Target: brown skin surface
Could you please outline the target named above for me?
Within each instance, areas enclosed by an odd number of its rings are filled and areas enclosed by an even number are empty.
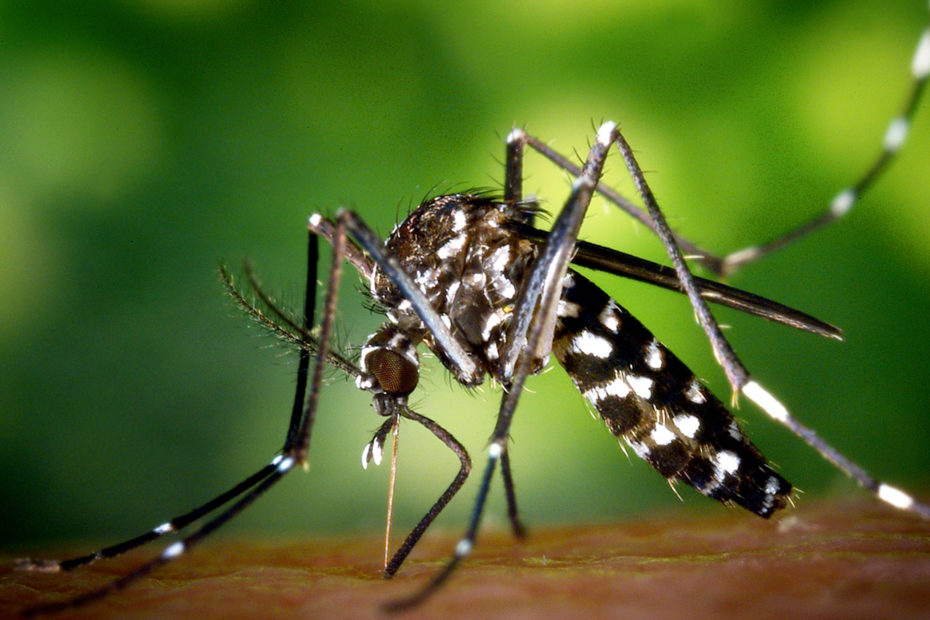
[[[730,510],[708,517],[659,518],[621,524],[544,528],[532,531],[525,543],[514,542],[506,532],[485,533],[473,554],[444,590],[422,607],[399,617],[553,618],[584,617],[726,618],[930,618],[930,522],[871,503],[805,505],[767,522]],[[291,543],[245,542],[211,542],[125,590],[82,609],[63,612],[56,618],[383,618],[378,605],[411,592],[437,570],[455,544],[456,536],[429,532],[394,581],[380,579],[380,543],[376,535],[349,539],[303,539]],[[66,574],[16,573],[6,561],[0,571],[0,618],[12,617],[25,606],[51,602],[86,591],[128,571],[149,554],[137,553]]]

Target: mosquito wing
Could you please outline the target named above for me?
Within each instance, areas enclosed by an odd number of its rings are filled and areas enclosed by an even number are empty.
[[[703,298],[710,302],[729,307],[798,329],[842,341],[843,335],[839,328],[817,318],[774,301],[712,280],[694,277]],[[677,275],[672,268],[616,250],[588,242],[577,241],[575,254],[572,259],[573,264],[598,270],[661,287],[678,292],[682,292]],[[547,233],[523,224],[514,224],[513,228],[522,235],[536,242],[544,242]]]

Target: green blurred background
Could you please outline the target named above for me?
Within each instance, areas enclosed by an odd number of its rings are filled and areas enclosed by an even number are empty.
[[[224,297],[215,268],[251,256],[268,287],[294,306],[301,301],[307,214],[349,204],[383,233],[431,188],[500,187],[503,136],[517,123],[566,153],[585,151],[598,121],[616,119],[635,148],[674,227],[710,248],[727,251],[760,242],[815,215],[870,162],[907,89],[911,54],[927,17],[926,2],[655,2],[378,2],[120,0],[76,2],[0,2],[0,473],[4,487],[0,537],[8,550],[79,538],[94,546],[140,532],[211,497],[267,462],[282,442],[292,396],[295,356],[258,332]],[[827,341],[729,311],[717,313],[750,369],[802,419],[873,472],[919,492],[930,490],[930,323],[925,319],[930,302],[930,111],[921,108],[908,146],[892,169],[842,224],[736,275],[733,283],[810,312],[845,328],[846,343]],[[681,502],[646,464],[626,458],[600,422],[593,420],[561,369],[532,380],[515,419],[512,454],[521,509],[528,524],[614,520],[664,511],[724,510],[686,489]],[[308,472],[292,475],[228,529],[263,536],[378,530],[383,522],[387,468],[361,469],[359,453],[380,421],[354,386],[334,378],[322,398]],[[600,282],[726,398],[729,392],[685,301],[669,293],[603,276]],[[399,529],[416,521],[454,475],[458,461],[426,432],[408,424],[402,429],[397,507]],[[481,455],[494,422],[499,393],[468,394],[432,363],[413,402]],[[739,413],[756,442],[804,492],[800,508],[817,493],[861,493],[798,441],[746,404]],[[643,229],[595,199],[583,237],[659,260],[663,250]],[[346,279],[340,317],[346,342],[359,343],[381,320],[364,309],[355,277]],[[531,157],[525,187],[556,210],[568,191],[568,176]],[[437,525],[461,529],[476,489],[472,479]],[[615,155],[607,178],[632,194]],[[487,520],[505,523],[498,484]]]

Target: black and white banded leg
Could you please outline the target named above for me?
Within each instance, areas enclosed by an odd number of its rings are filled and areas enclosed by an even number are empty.
[[[910,65],[912,84],[899,113],[889,122],[883,137],[879,153],[859,179],[837,193],[830,202],[827,210],[807,223],[764,244],[745,248],[731,253],[721,259],[711,256],[705,262],[708,266],[717,265],[715,269],[720,275],[728,275],[742,267],[782,248],[847,215],[854,205],[875,182],[893,160],[906,141],[930,72],[930,26],[921,34]]]

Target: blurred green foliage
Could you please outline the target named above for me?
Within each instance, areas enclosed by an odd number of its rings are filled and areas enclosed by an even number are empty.
[[[267,462],[284,439],[296,357],[259,333],[223,297],[216,266],[250,255],[267,286],[295,307],[301,298],[306,215],[348,204],[384,233],[419,199],[436,188],[500,187],[503,136],[517,123],[564,152],[585,152],[597,121],[618,120],[675,228],[719,252],[762,241],[817,214],[866,167],[909,85],[908,64],[928,11],[925,2],[633,2],[376,2],[98,0],[79,3],[7,1],[0,3],[0,451],[4,496],[0,536],[9,548],[57,539],[107,541],[142,531],[205,500]],[[749,367],[804,420],[876,474],[925,491],[930,485],[930,346],[930,186],[930,113],[923,108],[901,159],[844,222],[735,276],[733,283],[812,313],[845,328],[846,343],[828,342],[725,310],[718,313]],[[684,505],[645,464],[627,459],[558,369],[531,381],[516,418],[512,451],[519,501],[528,522],[611,520],[652,510],[721,509],[684,489]],[[387,468],[360,469],[359,452],[379,423],[366,397],[334,374],[322,400],[308,474],[293,474],[230,528],[269,535],[378,528],[383,521]],[[672,294],[608,277],[597,279],[725,397],[728,391],[685,302]],[[427,370],[413,404],[438,420],[480,457],[494,422],[498,392],[465,393],[435,363]],[[419,517],[452,478],[458,461],[426,432],[408,425],[401,430],[397,505],[399,528]],[[811,451],[746,404],[739,412],[759,446],[806,492],[858,492]],[[583,237],[663,261],[662,249],[644,230],[597,199]],[[362,307],[355,277],[342,287],[341,339],[358,344],[380,321]],[[566,175],[531,156],[525,188],[557,210],[570,184]],[[459,528],[475,494],[473,479],[439,524]],[[634,193],[615,157],[607,178],[629,195]],[[496,485],[488,521],[504,522],[500,490]]]

